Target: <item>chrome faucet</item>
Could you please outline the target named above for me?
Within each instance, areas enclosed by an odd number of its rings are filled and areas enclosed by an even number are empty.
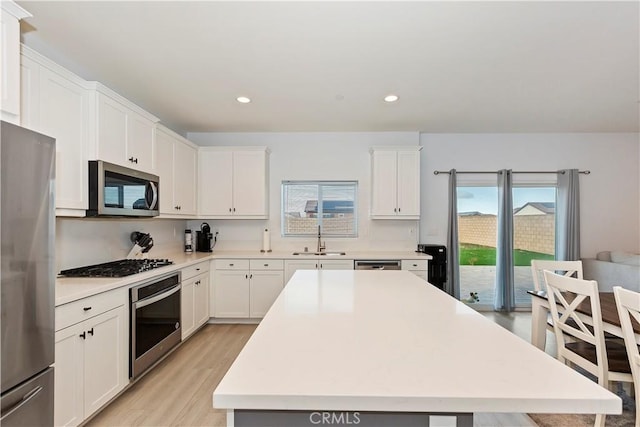
[[[322,245],[321,238],[321,227],[322,226],[318,225],[318,237],[317,248],[317,252],[320,253],[324,252],[326,249],[326,242],[323,244]]]

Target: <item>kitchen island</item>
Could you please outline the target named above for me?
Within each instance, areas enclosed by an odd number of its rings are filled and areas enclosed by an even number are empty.
[[[622,413],[621,399],[434,287],[406,271],[298,271],[279,296],[213,394],[213,407],[228,409],[227,426],[374,425],[426,425],[436,416],[442,421],[454,421],[459,426],[472,426],[474,412],[545,413]]]

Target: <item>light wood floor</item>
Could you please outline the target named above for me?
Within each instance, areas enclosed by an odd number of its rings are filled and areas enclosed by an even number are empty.
[[[226,412],[212,408],[212,393],[215,388],[255,329],[256,325],[206,325],[168,357],[116,399],[105,409],[87,423],[89,426],[226,426]],[[474,421],[475,427],[522,426],[537,426],[524,414],[476,414]],[[509,314],[483,313],[488,317],[527,340],[530,335],[531,313],[513,313]]]

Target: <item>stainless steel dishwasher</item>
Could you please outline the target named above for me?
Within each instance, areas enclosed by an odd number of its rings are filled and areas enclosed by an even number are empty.
[[[355,270],[401,270],[401,260],[356,260],[354,264]]]

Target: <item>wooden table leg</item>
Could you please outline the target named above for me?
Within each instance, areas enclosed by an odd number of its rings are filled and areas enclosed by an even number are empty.
[[[545,350],[546,340],[546,326],[549,309],[546,300],[540,299],[542,298],[532,296],[532,328],[531,343],[535,346],[543,351]]]

